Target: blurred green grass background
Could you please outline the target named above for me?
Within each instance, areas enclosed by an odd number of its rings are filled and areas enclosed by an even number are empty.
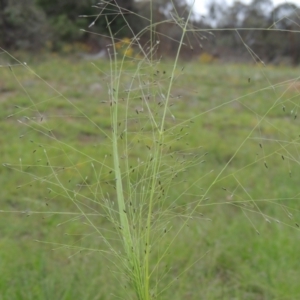
[[[185,228],[164,262],[171,270],[159,281],[162,288],[178,277],[175,283],[161,295],[161,299],[295,299],[300,298],[299,237],[299,119],[297,115],[299,96],[298,70],[286,67],[267,67],[260,65],[228,65],[181,62],[172,92],[173,99],[168,120],[170,131],[175,134],[189,133],[171,145],[176,152],[188,148],[196,155],[195,148],[204,158],[206,163],[192,167],[183,175],[179,175],[180,184],[171,186],[169,192],[170,203],[190,184],[197,182],[177,202],[177,215],[171,219],[170,231],[165,238],[167,244],[180,226],[180,210],[190,209],[186,203],[193,203],[210,185],[228,162],[228,166],[208,193],[207,198],[197,210],[198,215]],[[92,160],[98,170],[110,149],[104,133],[111,128],[107,90],[110,63],[104,60],[91,63],[73,58],[50,56],[28,62],[40,79],[21,66],[1,68],[1,160],[4,165],[1,170],[0,266],[0,299],[116,299],[133,299],[125,278],[123,283],[113,271],[113,264],[110,258],[95,251],[102,249],[102,240],[81,220],[71,219],[77,208],[64,197],[52,197],[47,185],[35,179],[34,174],[41,178],[48,173],[40,167],[47,160],[42,148],[46,147],[52,166],[62,169],[65,165],[74,166],[64,172],[61,179],[71,190],[86,182],[87,176],[91,182],[96,180],[90,165]],[[156,66],[157,81],[163,86],[171,71],[172,61],[165,61]],[[144,155],[147,133],[141,133],[141,142],[133,147],[130,159],[133,163]],[[138,95],[129,110],[129,117],[133,120],[144,117],[136,112],[140,102]],[[75,255],[74,244],[94,250]],[[141,129],[138,122],[132,121],[132,130],[136,135]],[[107,227],[107,221],[100,217],[93,220],[100,226]],[[126,62],[128,73],[134,69],[134,63]],[[103,181],[112,179],[107,168]],[[82,195],[88,195],[90,190],[81,188]],[[36,118],[36,122],[30,123],[27,118]],[[32,177],[25,172],[30,167]],[[124,80],[122,88],[129,84]],[[108,192],[113,187],[107,184]]]

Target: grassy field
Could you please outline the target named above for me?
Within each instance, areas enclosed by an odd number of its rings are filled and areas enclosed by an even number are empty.
[[[167,118],[166,172],[162,177],[162,186],[166,182],[166,196],[161,205],[168,208],[169,214],[164,214],[166,228],[158,228],[154,235],[166,246],[170,243],[183,223],[185,212],[193,210],[199,198],[206,193],[206,198],[196,210],[192,218],[176,238],[153,281],[163,292],[158,299],[300,299],[299,238],[300,215],[299,210],[299,119],[297,115],[300,87],[297,69],[256,65],[200,64],[194,61],[179,63]],[[111,170],[110,144],[106,134],[111,130],[108,92],[110,65],[105,60],[92,63],[74,58],[49,56],[26,62],[34,72],[2,55],[2,65],[9,63],[15,66],[0,68],[1,116],[1,170],[0,267],[0,299],[134,299],[130,285],[125,276],[120,276],[113,257],[107,251],[104,241],[83,217],[74,203],[66,196],[66,192],[80,195],[79,204],[90,213],[90,218],[97,227],[107,232],[107,237],[117,249],[119,242],[115,229],[96,202],[104,199],[114,205],[114,180]],[[124,103],[124,121],[129,119],[130,137],[121,154],[132,165],[134,182],[140,183],[144,178],[140,161],[146,161],[154,142],[151,138],[151,127],[147,119],[147,111],[142,98],[153,97],[152,109],[159,115],[160,102],[166,93],[165,85],[171,73],[172,61],[163,61],[143,72],[151,73],[155,84],[155,98],[151,86],[147,94],[134,93],[130,103]],[[124,98],[135,63],[128,61],[125,68],[128,72],[122,79],[122,91]],[[180,171],[174,181],[169,181],[172,171],[171,166]],[[161,248],[153,251],[153,264],[157,259]]]

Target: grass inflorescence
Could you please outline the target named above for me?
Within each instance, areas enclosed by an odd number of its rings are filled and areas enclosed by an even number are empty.
[[[20,257],[16,244],[26,245],[24,259],[3,268],[15,274],[19,265],[22,270],[15,281],[22,282],[27,277],[25,285],[18,293],[3,279],[3,299],[31,298],[84,299],[111,299],[111,294],[122,299],[198,299],[200,294],[204,299],[257,299],[282,298],[286,295],[293,297],[300,293],[297,281],[291,283],[287,278],[297,278],[298,271],[292,267],[297,258],[295,236],[300,224],[299,220],[297,175],[299,138],[297,113],[299,92],[297,71],[286,68],[274,68],[261,65],[197,65],[180,61],[180,52],[186,45],[185,35],[193,30],[189,28],[189,18],[183,19],[172,13],[171,22],[182,28],[175,59],[165,61],[156,56],[160,45],[155,24],[148,20],[150,25],[123,46],[135,50],[135,57],[128,57],[134,52],[123,49],[120,57],[113,31],[107,49],[109,60],[94,63],[68,61],[53,57],[50,62],[43,62],[34,70],[2,49],[2,56],[15,62],[2,69],[5,79],[3,109],[3,163],[5,175],[2,179],[4,204],[2,212],[11,228],[6,230],[7,240],[2,241],[7,249],[15,249],[12,257]],[[59,276],[51,276],[59,268],[68,279],[60,283]],[[150,39],[146,46],[141,44],[142,35],[150,31]],[[28,246],[27,238],[38,241],[38,246]],[[52,247],[54,251],[47,255],[43,245]],[[12,261],[6,250],[7,257],[4,261]],[[39,280],[41,274],[47,279]]]

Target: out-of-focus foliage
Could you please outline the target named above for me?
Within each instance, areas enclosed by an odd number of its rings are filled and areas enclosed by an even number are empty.
[[[47,38],[48,30],[45,15],[42,9],[36,6],[33,0],[0,0],[0,43],[3,48],[33,50],[42,46]]]
[[[64,41],[71,42],[78,41],[89,42],[97,40],[96,37],[80,29],[92,31],[102,35],[109,35],[109,29],[120,38],[132,35],[132,34],[128,28],[126,21],[132,27],[134,27],[131,21],[134,9],[133,0],[117,0],[103,1],[101,2],[93,0],[81,0],[77,1],[69,0],[36,0],[37,5],[42,8],[46,15],[51,29],[51,39],[54,49],[59,49]]]
[[[229,7],[222,6],[218,1],[212,1],[209,8],[210,22],[214,27],[225,29],[221,31],[217,31],[214,46],[222,57],[225,53],[225,56],[238,57],[242,60],[264,61],[266,62],[279,63],[289,57],[290,63],[295,64],[299,63],[300,59],[300,48],[299,35],[295,32],[300,30],[299,26],[300,22],[299,18],[300,14],[300,9],[294,4],[287,2],[274,7],[271,0],[253,0],[249,5],[236,1]]]
[[[92,51],[99,51],[106,45],[111,43],[110,30],[117,42],[125,38],[131,39],[134,37],[139,38],[140,43],[147,49],[150,39],[157,42],[156,55],[174,55],[182,32],[181,24],[188,14],[190,7],[185,0],[159,0],[155,1],[143,0],[108,0],[104,1],[90,0],[0,0],[0,45],[8,49],[38,49],[45,45],[52,50],[72,49],[73,45],[84,45],[83,49],[88,49]],[[300,63],[300,40],[298,36],[300,10],[296,5],[287,2],[274,7],[271,0],[253,0],[248,5],[237,0],[228,6],[220,0],[211,0],[208,6],[208,13],[205,17],[198,16],[193,18],[184,42],[181,55],[186,58],[199,57],[204,53],[208,53],[215,57],[244,61],[246,60],[271,62],[276,63],[288,59],[290,63],[296,64]],[[151,23],[156,25],[150,28]],[[214,30],[220,27],[220,31]]]

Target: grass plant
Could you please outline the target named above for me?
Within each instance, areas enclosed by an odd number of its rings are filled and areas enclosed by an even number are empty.
[[[300,293],[297,281],[299,273],[296,262],[299,258],[296,238],[299,225],[299,188],[297,182],[299,145],[299,136],[297,115],[299,91],[297,70],[267,67],[263,65],[197,65],[180,61],[180,53],[185,44],[185,35],[189,30],[189,18],[184,20],[173,14],[171,21],[183,29],[176,56],[173,61],[164,61],[156,57],[159,35],[150,19],[148,27],[124,47],[139,49],[138,57],[128,57],[128,51],[122,50],[123,56],[119,57],[113,31],[108,49],[109,60],[90,64],[53,58],[38,65],[35,70],[2,49],[2,58],[15,62],[3,68],[3,117],[2,155],[4,169],[1,181],[3,203],[1,227],[5,236],[2,240],[1,265],[7,274],[0,280],[1,299],[171,299],[297,299]],[[150,40],[146,48],[139,45],[139,37],[150,31]],[[58,276],[56,270],[64,272],[65,281]],[[37,246],[27,241],[38,240]]]

